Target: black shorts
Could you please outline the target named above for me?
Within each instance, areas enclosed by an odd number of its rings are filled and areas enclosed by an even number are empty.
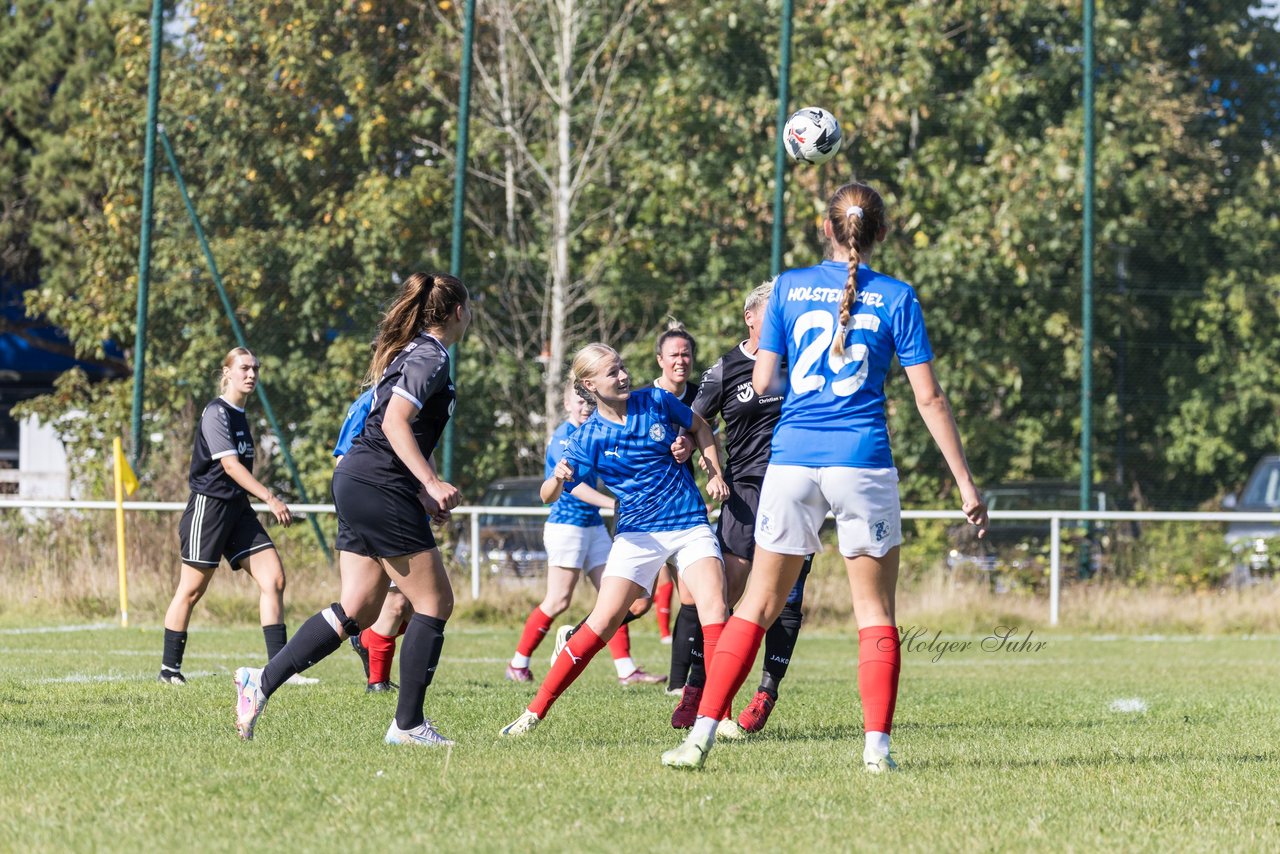
[[[384,558],[417,554],[437,547],[425,510],[416,495],[395,487],[371,484],[343,474],[340,466],[335,472],[332,483],[332,493],[337,512],[338,528],[335,545],[337,550],[375,558]]]
[[[762,478],[751,478],[734,479],[729,485],[731,493],[729,498],[723,505],[717,525],[717,535],[722,551],[750,560],[753,558],[755,544],[754,531],[759,501]]]
[[[212,569],[217,567],[221,558],[225,557],[233,570],[242,569],[240,562],[248,554],[275,547],[245,495],[229,500],[192,493],[180,522],[180,550],[182,563],[201,569]]]

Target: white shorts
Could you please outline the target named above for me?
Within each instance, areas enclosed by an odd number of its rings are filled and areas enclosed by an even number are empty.
[[[689,529],[649,533],[639,532],[620,533],[615,536],[603,577],[620,577],[634,582],[651,593],[660,569],[672,557],[680,574],[699,559],[711,557],[721,560],[721,551],[717,540],[709,525],[701,524]]]
[[[755,532],[756,545],[780,554],[807,555],[820,550],[819,530],[828,511],[835,515],[839,550],[844,557],[864,556],[881,557],[902,542],[900,504],[897,486],[898,477],[896,468],[811,467],[774,464],[770,463],[762,483]]]
[[[544,528],[544,539],[548,566],[589,571],[605,564],[609,556],[612,543],[608,530],[604,525],[584,527],[563,523],[545,523]]]

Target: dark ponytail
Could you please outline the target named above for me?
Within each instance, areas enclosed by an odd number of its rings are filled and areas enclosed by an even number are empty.
[[[455,276],[439,273],[413,273],[404,282],[381,322],[374,343],[374,351],[366,381],[371,384],[376,384],[391,361],[424,329],[443,327],[458,306],[466,304],[468,296],[465,286]]]

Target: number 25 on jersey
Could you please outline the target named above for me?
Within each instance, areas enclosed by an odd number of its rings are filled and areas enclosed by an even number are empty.
[[[855,393],[865,382],[869,372],[868,348],[860,343],[849,346],[841,356],[830,352],[836,328],[835,318],[828,311],[814,310],[798,316],[793,328],[793,337],[799,353],[790,372],[789,379],[792,392],[797,395],[822,390],[828,381],[818,366],[819,360],[825,355],[830,372],[837,378],[832,380],[831,392],[838,397],[847,397]],[[856,363],[859,367],[851,374],[844,377],[838,376],[845,368]],[[815,330],[819,333],[800,349],[805,338]]]

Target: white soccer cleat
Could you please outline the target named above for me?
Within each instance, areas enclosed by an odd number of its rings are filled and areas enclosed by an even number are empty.
[[[526,710],[514,721],[510,724],[504,727],[499,733],[503,736],[518,736],[528,734],[537,727],[541,720],[536,714],[530,711]]]
[[[318,684],[320,680],[318,678],[308,677],[295,673],[282,684],[294,686],[304,686]]]
[[[864,767],[867,773],[876,774],[880,774],[894,772],[898,770],[898,765],[889,754],[879,754],[869,750],[864,752]]]
[[[407,730],[400,729],[393,718],[384,739],[385,743],[393,745],[415,745],[429,747],[450,747],[456,743],[440,734],[431,720],[427,719],[420,725]]]
[[[570,625],[565,625],[557,628],[549,664],[554,665],[561,652],[567,644],[574,627]]]
[[[667,767],[692,770],[697,770],[702,768],[713,743],[711,738],[700,738],[691,733],[680,745],[663,753],[661,759],[662,764]]]
[[[718,722],[716,730],[716,740],[739,741],[744,740],[748,734],[732,719],[728,717]]]
[[[254,727],[267,703],[268,699],[259,686],[263,669],[243,667],[236,670],[234,677],[237,692],[236,723],[237,732],[243,740],[252,740],[254,733]]]

